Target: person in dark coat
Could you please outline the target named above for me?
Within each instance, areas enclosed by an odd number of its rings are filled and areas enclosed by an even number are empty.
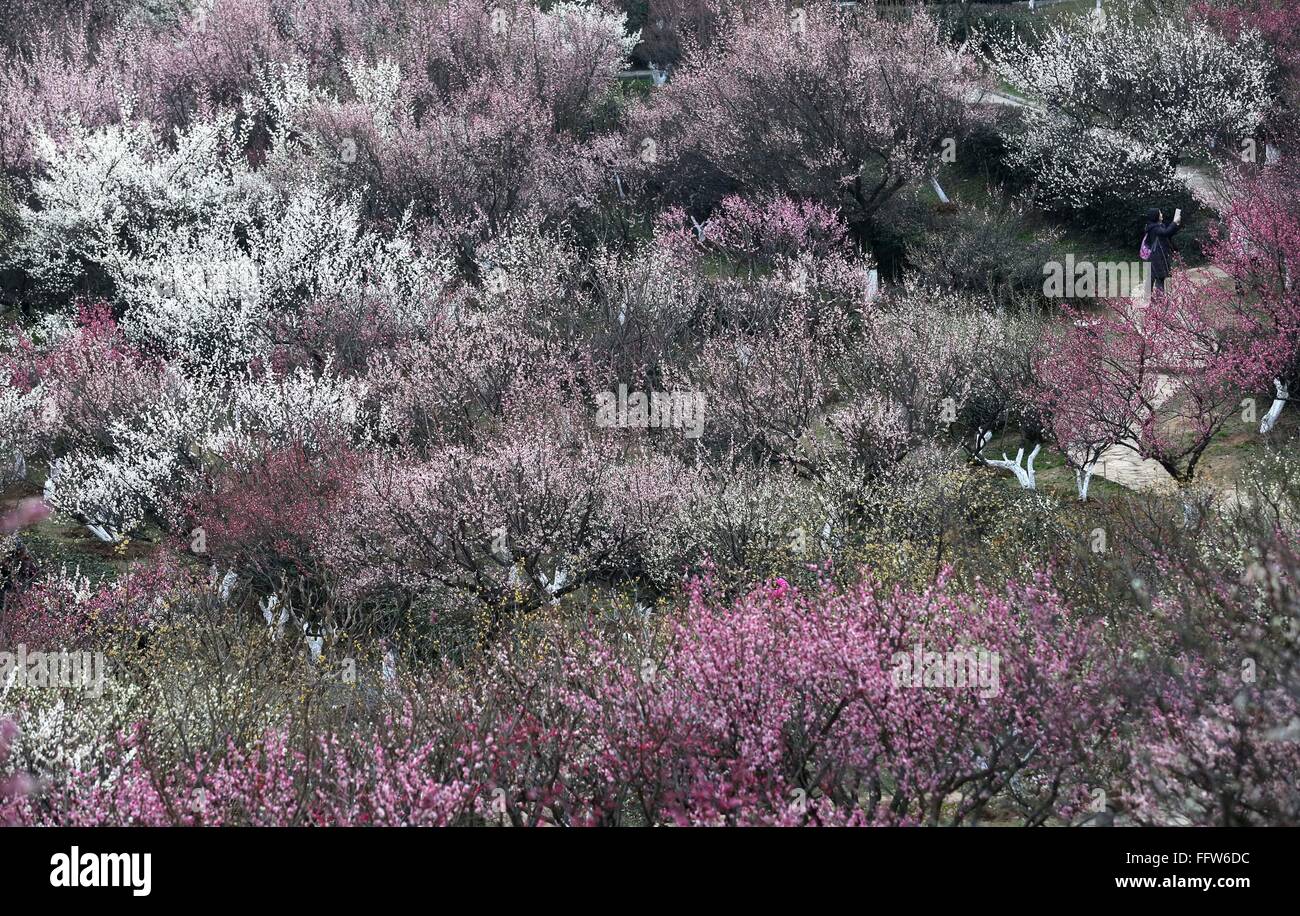
[[[1181,229],[1180,218],[1166,225],[1163,219],[1163,213],[1155,208],[1148,210],[1145,231],[1147,244],[1151,250],[1150,262],[1153,288],[1165,292],[1165,280],[1170,276],[1172,251],[1169,239]]]

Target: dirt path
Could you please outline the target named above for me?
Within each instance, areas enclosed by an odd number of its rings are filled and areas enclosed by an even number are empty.
[[[1220,182],[1201,166],[1179,166],[1176,170],[1176,177],[1183,181],[1197,200],[1219,213],[1225,209],[1227,202],[1226,193]]]

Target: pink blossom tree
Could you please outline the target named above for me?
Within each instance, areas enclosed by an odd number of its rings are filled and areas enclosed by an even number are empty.
[[[627,129],[644,168],[678,200],[705,211],[738,188],[750,193],[785,193],[839,207],[852,224],[859,225],[902,188],[933,175],[939,164],[935,153],[943,139],[961,137],[969,116],[965,95],[976,79],[973,60],[944,42],[935,22],[921,12],[902,22],[879,17],[867,6],[843,13],[827,2],[790,9],[784,3],[764,2],[731,19],[712,47],[694,50]]]
[[[0,536],[7,535],[41,520],[50,514],[50,508],[40,498],[29,498],[20,502],[16,507],[0,516]]]
[[[507,823],[517,825],[651,825],[977,824],[1001,798],[1028,824],[1076,819],[1086,798],[1087,757],[1109,732],[1116,710],[1097,629],[1072,612],[1044,581],[964,594],[943,578],[924,592],[890,591],[873,584],[803,593],[782,581],[755,589],[735,603],[716,600],[708,582],[692,587],[687,604],[658,635],[648,630],[560,632],[536,651],[505,643],[458,671],[447,665],[396,686],[379,719],[351,729],[311,722],[286,722],[241,738],[219,734],[179,751],[155,723],[128,724],[88,765],[61,777],[15,809],[23,823],[81,825],[122,823],[238,825]]]
[[[1033,396],[1048,419],[1047,427],[1082,475],[1103,449],[1116,444],[1159,463],[1180,483],[1191,483],[1202,456],[1216,433],[1239,411],[1241,380],[1266,376],[1268,365],[1250,359],[1250,335],[1232,315],[1214,307],[1194,290],[1182,290],[1144,300],[1112,300],[1101,316],[1073,313],[1073,323],[1047,336],[1040,352]]]
[[[1236,172],[1229,203],[1224,216],[1224,230],[1215,234],[1208,249],[1215,266],[1227,275],[1225,282],[1204,285],[1196,294],[1218,309],[1228,312],[1250,336],[1238,380],[1246,390],[1274,389],[1273,405],[1261,421],[1261,432],[1271,431],[1300,378],[1300,295],[1292,279],[1300,269],[1300,220],[1295,211],[1300,202],[1300,172],[1292,159],[1256,170],[1241,169]]]
[[[337,579],[355,593],[419,595],[433,589],[467,596],[490,612],[494,634],[516,612],[543,606],[587,585],[595,578],[635,566],[647,536],[689,491],[689,471],[678,462],[649,453],[637,441],[642,431],[597,428],[592,399],[566,392],[553,381],[540,388],[522,381],[507,394],[502,416],[492,428],[480,430],[468,445],[446,445],[423,456],[375,455],[356,497],[334,514],[325,548]]]

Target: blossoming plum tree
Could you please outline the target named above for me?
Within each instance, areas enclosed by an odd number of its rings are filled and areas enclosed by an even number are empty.
[[[1046,26],[1032,36],[1009,32],[988,37],[988,59],[995,72],[1030,100],[1021,126],[1007,134],[1011,164],[1021,166],[1031,177],[1032,191],[1042,204],[1065,210],[1096,206],[1105,198],[1123,195],[1129,200],[1170,195],[1175,187],[1175,168],[1189,153],[1208,153],[1214,141],[1237,150],[1242,139],[1252,136],[1273,104],[1270,57],[1258,32],[1246,31],[1232,39],[1202,21],[1188,21],[1169,14],[1143,15],[1131,3],[1108,6],[1104,20],[1085,14]]]
[[[1145,299],[1112,300],[1100,317],[1077,313],[1072,324],[1045,337],[1031,390],[1057,442],[1081,472],[1109,445],[1118,445],[1160,463],[1178,483],[1191,483],[1200,460],[1215,434],[1240,410],[1241,379],[1266,377],[1268,364],[1250,358],[1252,333],[1229,313],[1217,308],[1195,290],[1181,290]],[[1080,478],[1080,496],[1086,495]]]
[[[628,129],[643,167],[676,198],[697,211],[707,210],[740,187],[751,193],[784,193],[838,207],[852,224],[859,225],[902,188],[933,175],[939,163],[935,152],[944,138],[961,138],[969,117],[965,97],[976,78],[973,59],[944,42],[934,21],[921,13],[901,23],[877,16],[866,7],[843,13],[827,2],[790,9],[783,3],[764,2],[733,19],[711,47],[691,53]]]
[[[1300,269],[1300,226],[1295,209],[1300,202],[1300,175],[1292,159],[1258,169],[1241,168],[1237,173],[1224,217],[1226,231],[1217,233],[1208,249],[1215,266],[1226,274],[1225,282],[1203,286],[1197,293],[1215,306],[1232,314],[1240,325],[1251,330],[1247,360],[1242,364],[1241,385],[1251,391],[1272,386],[1275,395],[1272,405],[1261,420],[1261,433],[1271,430],[1300,379],[1300,299],[1292,279]]]

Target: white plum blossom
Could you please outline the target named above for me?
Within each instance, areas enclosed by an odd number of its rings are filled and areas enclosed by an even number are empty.
[[[1261,35],[1249,30],[1233,41],[1206,23],[1174,15],[1143,16],[1129,2],[1100,19],[1085,15],[1054,20],[1031,36],[1014,32],[987,36],[987,59],[996,74],[1029,100],[1022,127],[1007,134],[1011,162],[1028,170],[1041,201],[1067,210],[1091,203],[1111,185],[1147,180],[1143,193],[1154,196],[1168,191],[1181,156],[1208,152],[1217,137],[1236,142],[1255,133],[1272,104],[1272,62]]]
[[[298,308],[317,298],[352,304],[381,299],[399,320],[423,321],[452,272],[446,252],[423,252],[410,237],[405,221],[385,235],[363,225],[358,201],[334,197],[312,171],[318,165],[308,149],[293,150],[284,136],[267,156],[289,173],[278,190],[242,156],[245,128],[234,112],[223,112],[175,133],[174,150],[148,122],[75,130],[60,144],[47,137],[41,140],[44,175],[33,184],[35,204],[19,209],[22,242],[10,257],[48,293],[68,292],[93,264],[111,281],[123,328],[130,340],[179,358],[188,364],[230,373],[272,350],[268,326],[273,318],[293,326]]]

